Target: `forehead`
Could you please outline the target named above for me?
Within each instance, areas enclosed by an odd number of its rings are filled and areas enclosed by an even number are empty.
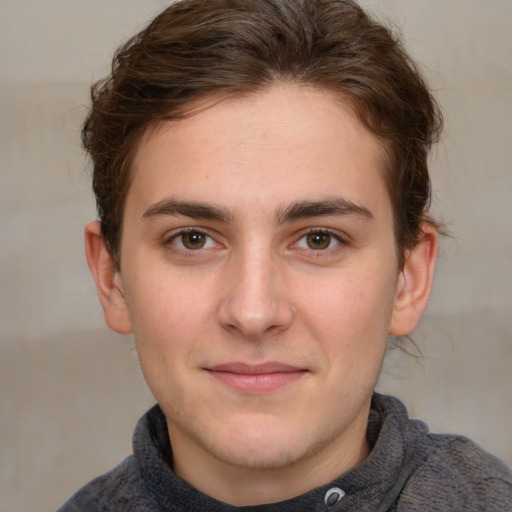
[[[285,203],[317,191],[319,195],[341,194],[356,202],[361,199],[356,195],[366,189],[387,196],[382,175],[383,162],[381,145],[357,118],[347,103],[330,91],[296,84],[280,84],[240,98],[211,98],[205,102],[190,106],[193,114],[176,121],[169,121],[155,125],[148,130],[142,140],[133,163],[133,179],[127,202],[154,203],[168,196],[187,195],[186,199],[215,202],[220,199],[234,207],[257,201],[264,207],[276,206],[279,201]]]

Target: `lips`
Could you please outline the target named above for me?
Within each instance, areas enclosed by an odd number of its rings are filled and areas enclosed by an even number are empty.
[[[308,372],[304,369],[277,362],[273,362],[254,365],[250,365],[243,363],[236,362],[217,365],[207,369],[211,376],[224,385],[235,390],[246,393],[270,393],[286,386],[300,379]]]

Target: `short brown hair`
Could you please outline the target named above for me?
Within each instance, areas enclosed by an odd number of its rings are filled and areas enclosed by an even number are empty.
[[[417,244],[423,220],[435,224],[427,215],[430,202],[430,181],[426,153],[437,139],[443,123],[439,109],[416,66],[404,50],[399,38],[389,29],[371,18],[361,7],[350,0],[182,0],[172,4],[115,53],[111,74],[91,87],[92,105],[82,131],[83,144],[93,161],[93,187],[104,237],[115,264],[120,265],[120,244],[124,204],[131,180],[131,164],[139,143],[148,126],[160,120],[180,118],[190,101],[212,94],[236,95],[249,93],[279,81],[290,81],[326,88],[339,93],[352,107],[365,126],[381,140],[385,155],[385,180],[393,208],[396,245],[402,262],[405,250]]]

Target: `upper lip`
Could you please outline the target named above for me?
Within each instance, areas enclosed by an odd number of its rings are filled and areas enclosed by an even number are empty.
[[[213,366],[206,369],[210,371],[227,372],[231,373],[252,375],[276,373],[287,373],[305,371],[305,369],[300,367],[290,365],[278,362],[270,362],[259,364],[248,364],[240,362],[231,362]]]

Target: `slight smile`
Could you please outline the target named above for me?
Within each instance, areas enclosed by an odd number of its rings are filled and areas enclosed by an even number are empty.
[[[243,363],[228,363],[219,365],[206,369],[212,376],[227,386],[241,392],[248,393],[268,393],[279,389],[303,377],[309,371],[304,369],[276,362],[263,363],[265,364],[251,365]]]

